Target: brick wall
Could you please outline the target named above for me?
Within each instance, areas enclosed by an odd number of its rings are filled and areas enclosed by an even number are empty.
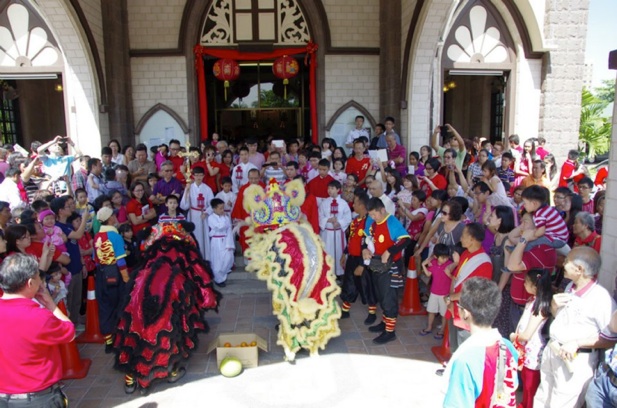
[[[132,49],[173,48],[177,47],[180,26],[183,12],[186,0],[129,0],[127,3],[129,23],[130,46]]]
[[[100,0],[79,0],[79,2],[83,11],[95,41],[103,68],[105,65],[102,19],[101,10],[101,4]]]
[[[164,104],[173,110],[188,124],[187,84],[186,77],[186,61],[184,57],[147,57],[143,58],[131,58],[132,89],[134,117],[134,123],[138,123],[141,118],[150,108],[158,103]]]
[[[330,28],[332,46],[337,47],[379,47],[379,0],[322,0],[327,14]]]
[[[545,137],[549,148],[558,157],[565,158],[569,150],[577,147],[583,74],[589,0],[568,0],[553,4],[547,2],[544,30],[544,34],[548,43],[555,47],[544,59],[545,76],[542,86],[542,96],[540,114],[539,135]]]
[[[52,31],[57,40],[64,55],[65,61],[64,76],[65,114],[67,118],[67,133],[73,138],[84,153],[99,156],[101,145],[101,135],[99,127],[98,98],[94,71],[94,67],[90,65],[90,58],[87,54],[88,44],[78,28],[78,23],[73,16],[67,5],[61,0],[47,0],[38,4],[38,9]]]
[[[605,205],[602,240],[601,254],[602,260],[602,269],[599,278],[599,282],[613,294],[617,300],[617,295],[614,291],[616,285],[617,269],[617,229],[613,227],[617,225],[617,121],[617,103],[613,105],[612,125],[612,139],[610,152],[609,175],[607,185],[607,197]]]

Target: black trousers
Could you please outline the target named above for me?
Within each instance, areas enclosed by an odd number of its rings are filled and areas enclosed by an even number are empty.
[[[376,296],[384,316],[388,318],[397,318],[399,307],[399,293],[402,287],[400,277],[403,270],[402,265],[404,260],[399,260],[392,264],[390,271],[382,273],[372,273],[373,280]]]
[[[355,276],[354,273],[355,269],[359,266],[363,266],[363,258],[360,256],[354,256],[348,255],[345,266],[341,295],[341,300],[345,302],[354,303],[360,295],[362,304],[374,305],[377,303],[375,291],[372,279],[372,272],[365,268],[361,276]]]
[[[11,397],[4,397],[0,398],[0,408],[26,407],[31,408],[64,408],[68,407],[68,400],[62,391],[59,386],[55,385],[50,392],[40,393],[36,393],[28,398],[18,399],[14,399]]]
[[[105,265],[107,266],[98,265],[95,279],[95,291],[99,309],[99,321],[101,334],[106,335],[113,334],[117,327],[123,301],[125,285],[120,274],[119,269],[116,265]],[[114,273],[114,268],[117,275],[117,284],[113,285],[109,285],[106,280],[106,276]]]

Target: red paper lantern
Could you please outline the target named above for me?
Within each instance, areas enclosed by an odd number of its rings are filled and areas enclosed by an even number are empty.
[[[272,67],[273,73],[278,79],[283,79],[284,89],[284,98],[287,99],[286,92],[286,87],[289,83],[289,78],[293,78],[298,74],[299,70],[299,65],[297,61],[293,58],[289,56],[285,55],[284,56],[277,58],[274,62]]]
[[[220,80],[224,81],[225,99],[227,101],[227,88],[230,86],[229,81],[235,80],[239,77],[240,73],[240,66],[235,60],[231,59],[224,58],[216,61],[213,67],[213,73],[216,78]]]

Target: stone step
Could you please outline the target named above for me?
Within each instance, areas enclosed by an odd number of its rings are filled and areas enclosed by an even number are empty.
[[[235,267],[229,275],[228,275],[225,287],[216,287],[223,295],[228,294],[238,295],[253,294],[260,294],[269,293],[265,282],[258,279],[255,273],[245,271],[244,261],[242,256],[235,256]]]

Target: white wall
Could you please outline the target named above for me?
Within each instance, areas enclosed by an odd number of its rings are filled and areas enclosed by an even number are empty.
[[[183,146],[188,137],[174,118],[164,111],[159,110],[152,116],[149,119],[143,127],[140,134],[136,136],[136,144],[143,143],[150,147],[164,143],[168,145],[171,139],[178,139]]]

